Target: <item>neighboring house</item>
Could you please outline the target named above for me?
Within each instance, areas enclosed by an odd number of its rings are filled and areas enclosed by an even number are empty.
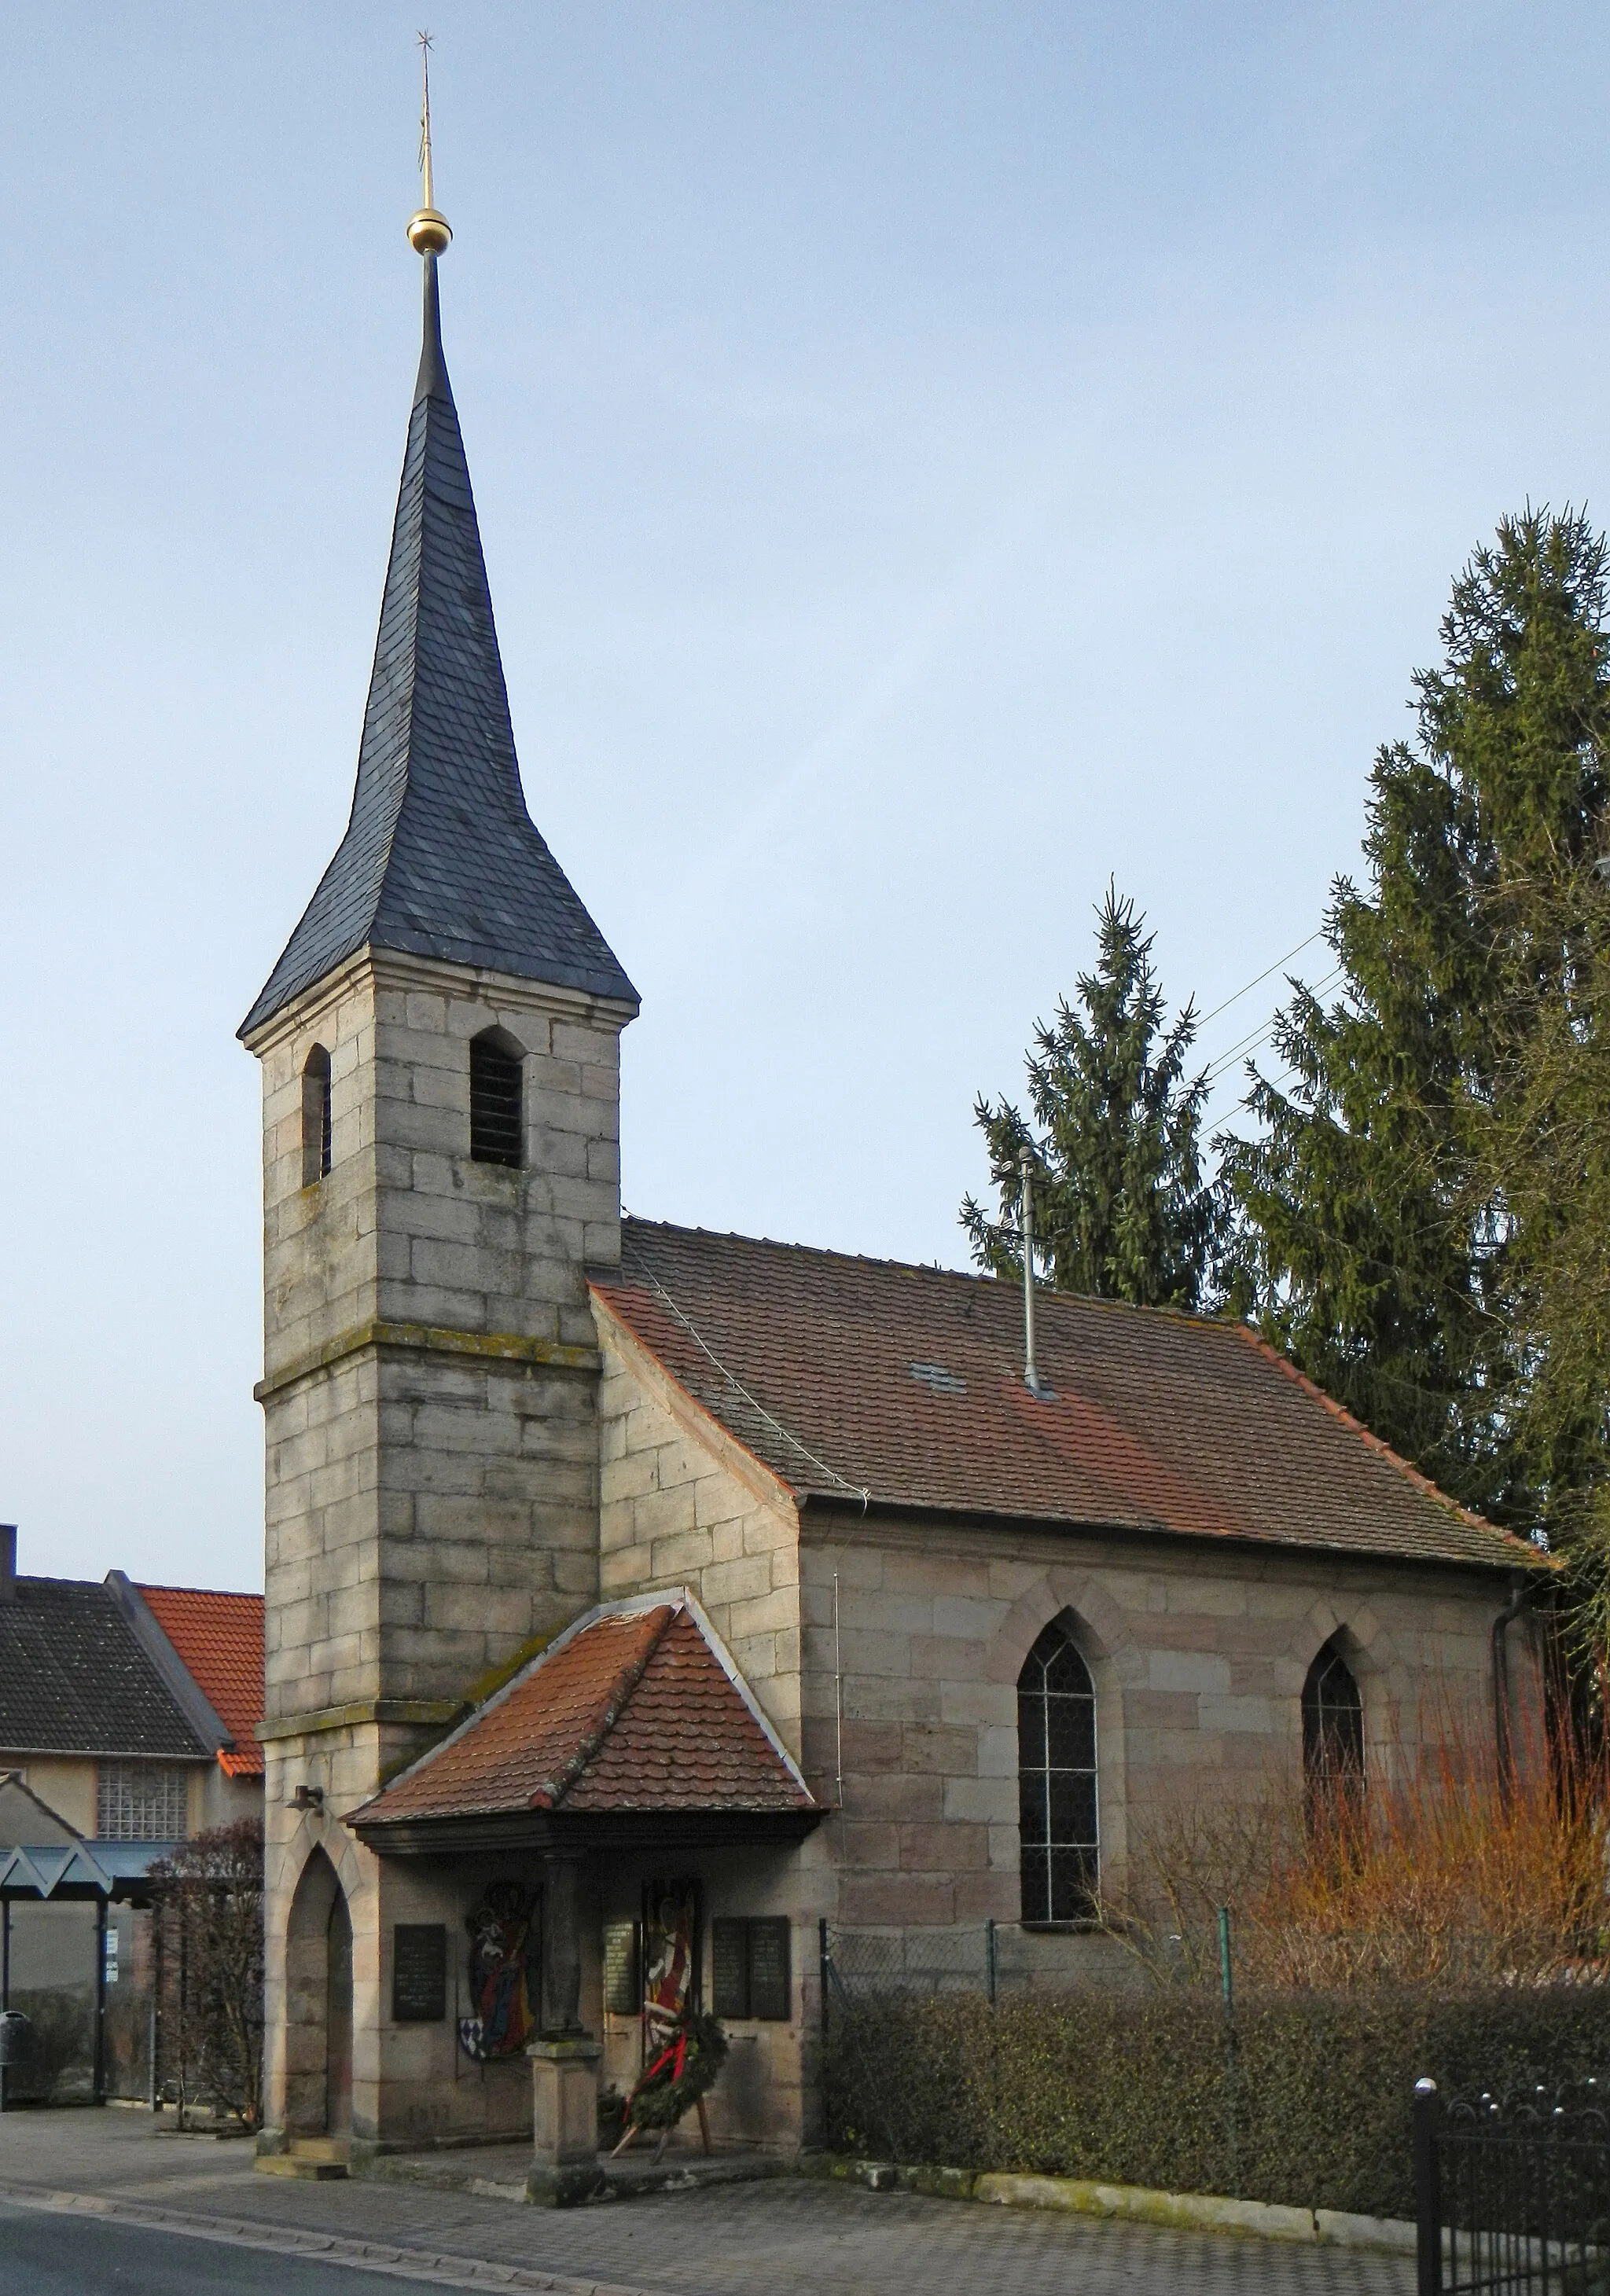
[[[534,2062],[544,2114],[595,2069],[628,2084],[657,2015],[702,1997],[735,2040],[711,2115],[726,2135],[793,2144],[809,2127],[820,1921],[878,1930],[887,1962],[918,1974],[1001,1923],[1026,1975],[1052,1983],[1098,1964],[1091,1894],[1122,1883],[1153,1819],[1262,1788],[1389,1775],[1455,1727],[1492,1733],[1503,1650],[1516,1702],[1535,1695],[1536,1668],[1510,1592],[1548,1568],[1526,1545],[1461,1512],[1236,1325],[1055,1295],[1041,1300],[1038,1388],[1024,1384],[1020,1299],[1001,1283],[621,1218],[618,1045],[638,996],[525,811],[467,466],[440,345],[435,253],[425,252],[425,327],[348,832],[241,1032],[263,1070],[267,1496],[267,2145],[327,2130],[376,2146],[529,2130]],[[719,1128],[721,1108],[691,1104],[666,1119]]]
[[[209,1781],[203,1800],[202,1825],[260,1813],[264,1754],[255,1734],[264,1706],[264,1598],[251,1594],[143,1585],[134,1589],[225,1732],[216,1749],[217,1767],[226,1785]]]
[[[118,1570],[99,1582],[18,1576],[15,1527],[0,1525],[0,1767],[15,1773],[68,1824],[91,1841],[171,1845],[200,1831],[260,1810],[261,1751],[253,1734],[262,1712],[262,1600],[256,1595],[136,1586]]]
[[[60,2044],[49,2086],[53,2093],[144,2092],[136,2061],[144,2035],[128,1997],[144,1960],[138,1920],[152,1863],[201,1830],[262,1813],[262,1757],[253,1732],[262,1711],[262,1603],[259,1596],[135,1586],[120,1570],[91,1583],[18,1575],[15,1526],[0,1526],[0,2003],[43,2018],[48,1998]],[[117,2013],[112,2046],[104,2025],[109,2006]],[[15,2103],[21,2075],[6,2084]]]

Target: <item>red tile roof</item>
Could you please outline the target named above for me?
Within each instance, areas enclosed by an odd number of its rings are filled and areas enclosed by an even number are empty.
[[[1047,1292],[1037,1294],[1038,1365],[1053,1399],[1031,1398],[1023,1382],[1023,1300],[1017,1287],[996,1280],[628,1219],[620,1273],[595,1278],[593,1293],[696,1402],[795,1495],[1077,1525],[1248,1539],[1282,1546],[1509,1568],[1538,1560],[1532,1548],[1458,1507],[1238,1324]]]
[[[264,1751],[253,1734],[265,1706],[265,1606],[262,1595],[142,1585],[138,1591],[235,1743],[218,1753],[220,1766],[231,1776],[263,1776]]]
[[[577,1813],[806,1811],[815,1807],[797,1772],[775,1744],[685,1598],[605,1611],[571,1631],[441,1743],[353,1816],[365,1824],[560,1809]]]

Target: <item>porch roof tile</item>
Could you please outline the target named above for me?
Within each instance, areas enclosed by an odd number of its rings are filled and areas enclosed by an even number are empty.
[[[638,1811],[780,1812],[811,1810],[815,1806],[795,1767],[764,1726],[735,1673],[685,1596],[604,1611],[571,1631],[352,1816],[366,1825],[547,1810],[592,1815]]]

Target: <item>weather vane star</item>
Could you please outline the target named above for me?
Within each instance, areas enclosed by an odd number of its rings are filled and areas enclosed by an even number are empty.
[[[434,40],[428,29],[422,29],[416,37],[422,57],[422,104],[419,163],[422,177],[423,204],[408,226],[408,236],[417,253],[435,257],[444,251],[451,238],[450,227],[434,206],[429,85],[429,59]]]

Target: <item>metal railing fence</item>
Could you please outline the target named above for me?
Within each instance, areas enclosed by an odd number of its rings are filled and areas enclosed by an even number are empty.
[[[1433,2080],[1416,2084],[1413,2132],[1418,2247],[1418,2296],[1605,2296],[1610,2290],[1610,2117],[1590,2080],[1576,2097],[1549,2096],[1540,2089],[1519,2104],[1506,2106],[1490,2095],[1443,2103]]]

